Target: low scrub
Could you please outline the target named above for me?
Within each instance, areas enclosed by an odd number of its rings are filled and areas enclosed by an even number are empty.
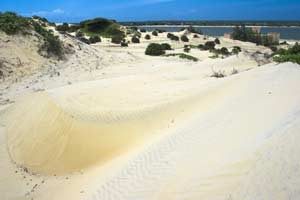
[[[189,42],[189,38],[185,35],[182,35],[181,37],[181,41],[185,42]]]
[[[148,33],[145,37],[146,40],[150,40],[151,38],[151,37]]]
[[[99,36],[95,35],[93,37],[92,35],[89,39],[90,43],[92,44],[96,43],[101,42],[101,38]]]
[[[133,36],[131,40],[132,43],[140,43],[140,40],[137,36]]]
[[[226,75],[224,71],[218,70],[220,71],[214,71],[213,69],[213,75],[212,73],[211,77],[218,78],[222,78],[226,77]]]
[[[19,34],[24,34],[28,33],[28,29],[30,28],[30,20],[29,20],[26,18],[20,16],[12,12],[6,12],[4,13],[0,13],[0,30],[4,32],[9,35]]]
[[[150,43],[146,49],[145,54],[148,55],[153,56],[157,56],[164,55],[165,53],[165,51],[162,45],[160,44],[155,43],[151,43],[151,45]]]
[[[157,31],[153,31],[152,34],[154,36],[158,36],[158,32]]]
[[[182,53],[175,53],[173,54],[169,54],[165,55],[166,57],[175,56],[179,56],[179,58],[190,60],[196,62],[198,61],[198,58],[192,56]]]
[[[162,44],[161,45],[164,50],[172,50],[172,49],[171,45],[167,43],[164,43]]]
[[[217,45],[221,44],[220,40],[217,38],[214,40],[215,44],[219,44]]]
[[[216,45],[214,41],[207,41],[204,45],[202,44],[198,45],[198,47],[200,50],[204,50],[205,51],[210,50],[210,51],[215,49],[215,45]]]
[[[300,64],[300,46],[297,42],[294,46],[286,50],[285,49],[281,49],[279,50],[275,53],[273,58],[275,62],[281,63],[284,62],[291,62],[295,63]]]
[[[231,52],[233,54],[238,54],[242,51],[241,47],[238,46],[234,46]]]

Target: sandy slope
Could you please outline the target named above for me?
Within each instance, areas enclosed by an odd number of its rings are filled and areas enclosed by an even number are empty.
[[[146,76],[142,75],[131,75],[81,83],[33,94],[21,99],[13,106],[2,111],[1,146],[1,168],[0,193],[4,199],[114,199],[280,199],[299,199],[299,158],[300,148],[298,144],[300,125],[299,117],[300,109],[300,92],[299,85],[300,71],[298,65],[286,64],[275,66],[271,64],[222,79],[206,78],[198,78],[203,73],[202,68],[190,67],[195,70],[191,73],[185,68],[176,67],[178,73],[167,73],[163,68]],[[18,165],[24,166],[18,167],[10,161],[9,154]],[[24,171],[25,166],[32,173],[41,175],[31,175]]]

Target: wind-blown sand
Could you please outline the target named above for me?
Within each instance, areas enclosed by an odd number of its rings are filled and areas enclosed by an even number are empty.
[[[75,58],[86,63],[92,60],[81,54],[67,62],[59,77],[40,76],[38,81],[27,88],[28,80],[16,84],[3,92],[16,103],[0,107],[0,191],[1,199],[35,199],[50,200],[65,199],[110,200],[207,199],[237,200],[244,199],[298,199],[300,195],[299,135],[300,125],[300,70],[299,65],[288,63],[277,65],[273,63],[259,67],[257,61],[250,58],[247,52],[223,59],[209,59],[204,56],[202,62],[193,62],[170,58],[152,58],[144,56],[142,51],[144,43],[136,45],[125,50],[119,47],[111,48],[106,43],[91,47],[96,55],[100,52],[110,55],[109,49],[124,58],[136,56],[136,60],[122,62],[84,73],[79,69],[71,68]],[[221,79],[211,78],[212,68],[225,71],[229,76]],[[239,74],[229,75],[233,67],[239,70]],[[28,92],[33,88],[42,87],[42,91]],[[191,53],[201,57],[200,53],[193,49]],[[95,66],[90,63],[86,68]]]

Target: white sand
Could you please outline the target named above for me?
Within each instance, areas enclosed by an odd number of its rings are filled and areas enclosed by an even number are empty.
[[[39,73],[1,90],[3,96],[10,99],[13,103],[0,107],[0,199],[16,200],[27,199],[51,200],[56,199],[142,200],[185,199],[195,200],[203,199],[300,199],[299,143],[300,117],[300,66],[289,63],[278,65],[273,63],[259,67],[259,63],[251,57],[251,52],[269,50],[250,44],[221,39],[222,45],[229,47],[239,44],[245,49],[243,53],[223,59],[208,59],[209,53],[193,49],[190,54],[202,59],[198,63],[175,58],[149,57],[142,54],[148,42],[132,45],[128,48],[112,47],[106,42],[90,47],[86,45],[66,62],[53,68],[54,72],[60,71],[59,77],[52,73]],[[212,69],[216,71],[222,70],[228,77],[221,79],[211,78]],[[182,52],[182,43],[174,44],[177,52]],[[152,39],[165,42],[165,35]],[[240,74],[230,75],[233,68],[238,70]],[[191,42],[202,42],[201,38]]]

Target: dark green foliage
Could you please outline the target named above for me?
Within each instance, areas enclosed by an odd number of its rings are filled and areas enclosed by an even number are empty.
[[[85,34],[81,31],[77,31],[75,35],[77,37],[83,37],[84,35]]]
[[[179,37],[174,35],[175,34],[169,33],[167,34],[167,38],[168,38],[174,41],[179,41]]]
[[[198,61],[198,58],[192,56],[182,53],[175,53],[173,54],[169,54],[165,55],[166,57],[175,56],[179,56],[179,58],[190,60],[196,62]]]
[[[196,33],[195,35],[194,33],[193,38],[199,38],[199,37]]]
[[[194,26],[190,26],[187,28],[185,29],[187,30],[191,33],[195,33],[198,34],[203,35],[202,31],[199,29],[198,30],[193,27]]]
[[[28,32],[28,28],[30,27],[30,20],[29,20],[26,18],[19,16],[16,14],[12,12],[6,12],[4,13],[0,13],[0,30],[4,32],[9,35],[18,34],[18,33],[25,34]]]
[[[286,50],[285,49],[281,49],[276,52],[274,57],[274,61],[281,63],[284,62],[293,62],[299,64],[300,64],[300,46],[297,42],[294,46]]]
[[[128,43],[126,41],[122,41],[121,43],[121,47],[128,47]]]
[[[232,54],[238,54],[242,51],[241,47],[237,46],[234,46],[232,50]]]
[[[211,50],[215,49],[215,45],[216,45],[214,41],[207,41],[204,46],[203,50]]]
[[[122,40],[123,42],[124,37],[120,35],[114,35],[113,37],[112,35],[111,41],[112,43],[117,44],[121,44]]]
[[[133,44],[134,43],[140,43],[140,39],[136,36],[133,36],[131,40]]]
[[[146,40],[150,40],[151,38],[151,37],[148,33],[145,37]]]
[[[171,45],[167,43],[164,43],[160,45],[162,46],[164,50],[172,50]]]
[[[91,44],[90,43],[89,39],[88,39],[84,37],[79,37],[78,39],[82,42],[87,44]]]
[[[62,59],[64,55],[63,48],[63,46],[61,42],[58,37],[53,35],[53,33],[47,30],[38,23],[36,22],[32,22],[33,27],[36,32],[42,36],[44,40],[44,44],[41,47],[39,51],[46,51],[48,56],[54,56],[60,59]]]
[[[96,43],[101,42],[101,38],[97,35],[93,35],[95,36],[91,36],[89,39],[90,43],[92,44]]]
[[[69,30],[69,26],[68,23],[64,23],[61,25],[56,26],[56,30],[60,32],[67,32]]]
[[[270,49],[273,51],[271,52],[275,52],[279,49],[275,46],[270,46]]]
[[[187,36],[186,35],[182,35],[181,37],[181,41],[185,42],[189,42],[189,40]]]
[[[281,45],[288,45],[287,41],[284,41],[279,44]]]
[[[67,31],[68,32],[70,33],[79,31],[81,27],[79,26],[81,25],[69,25],[69,27]]]
[[[165,51],[162,45],[156,43],[153,43],[149,44],[145,52],[146,55],[155,56],[159,56],[165,54]]]
[[[35,15],[33,16],[32,17],[32,18],[38,20],[42,22],[49,23],[49,22],[46,18]]]
[[[93,19],[80,22],[81,30],[85,33],[89,35],[100,35],[104,37],[115,38],[123,38],[120,40],[122,40],[125,36],[124,32],[120,30],[120,25],[115,22],[114,20],[110,20],[102,18],[97,18]],[[120,42],[118,42],[119,45],[121,41]]]
[[[261,45],[268,46],[277,45],[277,44],[269,40],[268,36],[266,35],[262,35],[256,32],[255,32],[250,28],[248,28],[244,25],[240,26],[236,26],[233,30],[232,37],[234,40],[238,40],[248,42],[256,43],[257,45]]]
[[[140,29],[141,34],[142,33],[145,33],[146,31],[146,29]]]
[[[158,32],[157,31],[153,31],[152,34],[154,36],[158,36]]]
[[[226,77],[225,72],[224,71],[220,71],[216,72],[218,71],[213,71],[213,75],[212,73],[211,77],[218,78],[222,78]]]
[[[220,44],[220,40],[217,38],[214,40],[215,44]]]

